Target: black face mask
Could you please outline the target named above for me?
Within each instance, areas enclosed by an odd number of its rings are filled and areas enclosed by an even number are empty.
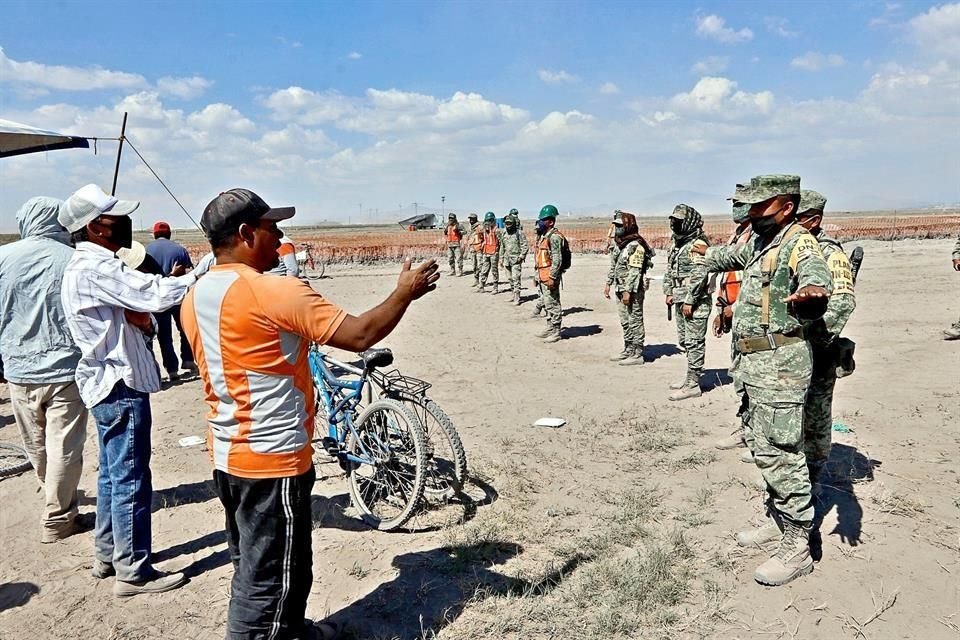
[[[671,231],[675,234],[681,234],[683,229],[683,225],[684,221],[675,218],[671,218],[670,223]]]
[[[776,214],[770,216],[766,216],[761,218],[750,218],[750,222],[753,232],[761,236],[768,236],[773,235],[780,230],[780,225],[775,218]]]
[[[132,219],[128,216],[120,216],[114,218],[114,222],[110,229],[111,234],[110,237],[111,241],[121,247],[128,248],[132,246],[133,235],[132,224]]]
[[[616,225],[615,228],[614,233],[615,237],[622,237],[625,233],[625,228],[621,225]]]

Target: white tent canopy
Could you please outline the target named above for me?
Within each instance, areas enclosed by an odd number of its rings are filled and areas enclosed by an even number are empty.
[[[45,151],[73,148],[89,148],[89,141],[85,138],[65,135],[6,120],[0,119],[0,158]]]

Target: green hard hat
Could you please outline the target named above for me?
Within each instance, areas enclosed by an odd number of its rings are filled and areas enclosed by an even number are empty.
[[[496,222],[496,218],[495,214],[491,211],[489,211],[485,213],[484,218],[484,222],[486,223],[490,223],[490,222],[494,223]]]
[[[548,204],[543,206],[539,214],[538,219],[542,220],[550,218],[556,219],[558,216],[558,212],[556,207],[552,204]]]

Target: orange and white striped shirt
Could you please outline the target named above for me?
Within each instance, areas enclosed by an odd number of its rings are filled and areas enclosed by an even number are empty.
[[[182,322],[204,382],[205,397],[210,407],[208,418],[208,447],[215,469],[244,478],[271,478],[297,476],[308,471],[312,463],[315,399],[307,355],[310,341],[325,343],[336,333],[347,313],[296,278],[278,278],[263,274],[243,264],[215,265],[186,296],[182,308]]]

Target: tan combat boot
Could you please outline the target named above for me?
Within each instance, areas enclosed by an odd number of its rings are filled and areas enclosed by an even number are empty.
[[[633,348],[630,344],[625,343],[622,351],[617,354],[610,357],[609,360],[613,362],[618,362],[627,359],[633,355]]]
[[[746,548],[761,547],[781,540],[783,532],[782,526],[776,517],[770,517],[764,524],[756,528],[738,532],[736,535],[736,541],[738,546]]]
[[[552,326],[548,325],[545,329],[537,333],[536,337],[541,339],[546,338],[553,333],[554,329]]]
[[[618,363],[621,366],[635,366],[644,364],[643,346],[633,346],[631,355]]]
[[[513,304],[518,307],[521,303],[521,297],[519,292],[515,292],[514,295],[513,300]]]
[[[544,343],[554,343],[562,340],[562,336],[561,329],[558,327],[554,328],[551,328],[544,338]]]
[[[755,572],[755,579],[758,583],[770,586],[782,586],[813,571],[814,564],[809,547],[809,528],[799,526],[791,522],[785,520],[783,533],[778,550],[772,557],[758,567]]]
[[[701,397],[702,393],[699,382],[700,378],[700,371],[689,371],[684,386],[670,395],[668,399],[672,401],[679,401],[691,398]]]
[[[714,445],[716,449],[723,450],[727,450],[742,447],[746,447],[742,427],[739,427],[728,436],[718,441]]]
[[[755,463],[755,459],[752,452],[749,449],[742,453],[740,457],[740,461],[746,463],[751,464]]]

